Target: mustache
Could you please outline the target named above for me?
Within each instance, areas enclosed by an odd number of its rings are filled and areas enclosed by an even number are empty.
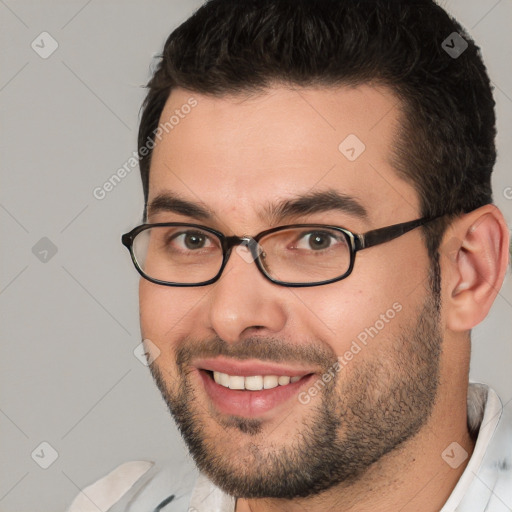
[[[338,359],[336,354],[327,345],[311,344],[299,344],[272,337],[260,337],[246,337],[236,343],[229,343],[218,337],[202,340],[186,338],[179,343],[176,350],[176,363],[179,368],[183,368],[194,360],[200,358],[213,358],[221,356],[242,360],[255,359],[277,363],[292,363],[317,367],[328,370]]]

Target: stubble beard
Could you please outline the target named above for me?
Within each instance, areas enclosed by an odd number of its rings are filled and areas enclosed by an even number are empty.
[[[314,403],[309,404],[309,412],[298,400],[289,416],[282,418],[288,422],[287,429],[277,439],[283,442],[271,441],[271,433],[279,430],[279,424],[268,430],[264,421],[256,418],[210,416],[205,408],[198,406],[197,390],[193,387],[182,358],[178,357],[178,373],[174,385],[166,383],[162,372],[154,362],[149,368],[199,470],[226,493],[241,498],[279,498],[290,499],[313,496],[342,483],[349,483],[360,478],[372,464],[416,434],[430,417],[436,398],[439,379],[439,362],[442,338],[439,328],[439,294],[432,291],[425,300],[414,325],[401,332],[391,345],[391,350],[376,357],[356,358],[321,390]],[[293,421],[293,411],[299,411],[302,422]],[[346,371],[350,371],[350,378],[344,379]],[[294,423],[294,431],[289,426],[290,422]]]

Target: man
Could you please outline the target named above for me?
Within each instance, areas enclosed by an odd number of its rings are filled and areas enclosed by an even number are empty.
[[[508,230],[502,214],[492,203],[490,178],[495,159],[494,99],[479,51],[463,29],[432,1],[256,0],[249,2],[211,0],[171,34],[148,90],[139,132],[140,164],[146,204],[143,224],[122,237],[142,278],[139,288],[141,328],[151,372],[185,440],[199,473],[176,464],[127,463],[83,492],[69,510],[254,512],[281,511],[482,511],[512,511],[512,413],[486,385],[468,384],[471,329],[485,318],[504,280],[508,259]]]

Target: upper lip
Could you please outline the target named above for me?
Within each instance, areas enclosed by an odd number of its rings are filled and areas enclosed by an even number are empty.
[[[310,369],[288,366],[269,362],[254,360],[244,360],[242,361],[221,357],[206,359],[199,359],[194,361],[194,366],[200,369],[219,372],[235,376],[248,376],[267,375],[288,376],[292,377],[297,376],[304,376],[314,372]]]

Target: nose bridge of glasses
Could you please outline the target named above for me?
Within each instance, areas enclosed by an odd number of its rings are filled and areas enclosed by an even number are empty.
[[[258,242],[252,237],[245,235],[240,237],[234,236],[226,237],[224,246],[226,253],[226,257],[228,257],[232,251],[233,247],[246,247],[250,252],[252,259],[256,259],[261,251],[258,250],[259,246]]]

